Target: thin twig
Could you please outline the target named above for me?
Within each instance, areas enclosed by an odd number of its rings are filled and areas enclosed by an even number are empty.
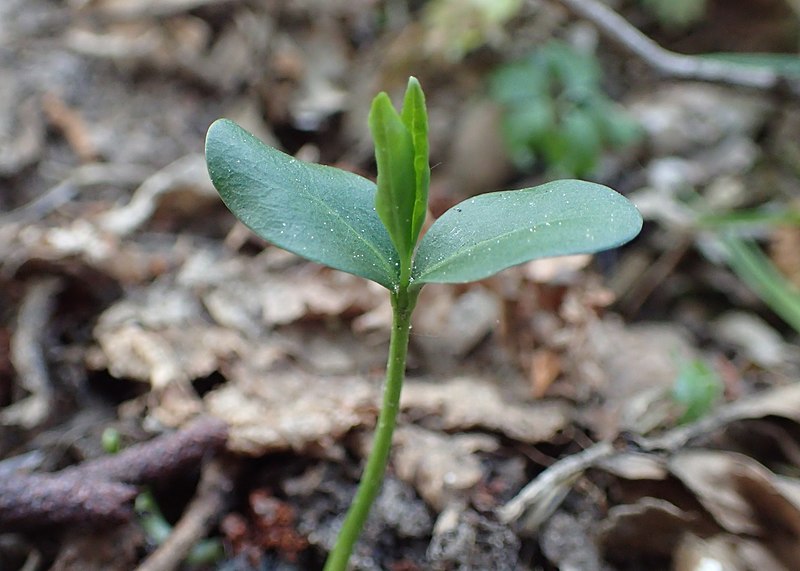
[[[167,539],[138,567],[136,571],[171,571],[179,567],[189,554],[192,548],[207,535],[211,527],[223,511],[234,486],[234,470],[230,465],[226,465],[220,458],[207,464],[204,469],[196,496],[189,505]]]
[[[527,485],[511,500],[497,512],[501,520],[507,523],[519,518],[533,505],[539,504],[543,499],[548,498],[547,514],[541,514],[543,520],[553,513],[564,496],[560,494],[557,501],[553,501],[550,497],[551,491],[563,489],[568,490],[581,475],[589,468],[597,464],[597,462],[610,456],[615,452],[613,445],[609,442],[599,442],[578,453],[559,460],[546,469]]]
[[[0,481],[0,531],[15,531],[53,525],[85,525],[98,526],[122,523],[129,520],[133,514],[132,503],[138,492],[135,487],[123,483],[87,480],[75,477],[59,477],[47,474],[30,474],[23,476],[11,476]]]
[[[560,0],[561,3],[575,14],[590,21],[605,35],[639,57],[656,70],[666,76],[768,90],[784,86],[794,94],[800,94],[800,83],[772,69],[734,63],[698,56],[679,54],[665,49],[637,29],[624,18],[607,6],[597,0]]]
[[[204,458],[222,450],[227,438],[227,426],[217,419],[201,419],[179,431],[163,435],[129,448],[119,454],[95,460],[51,474],[10,474],[0,480],[0,530],[9,530],[75,523],[88,526],[95,526],[126,521],[132,514],[132,501],[138,492],[134,484],[162,481],[180,474],[201,463]]]
[[[37,426],[48,416],[53,398],[53,390],[44,354],[45,336],[47,325],[54,307],[54,299],[61,286],[60,280],[56,278],[47,278],[32,284],[20,308],[17,320],[17,327],[11,339],[10,350],[10,358],[16,372],[19,384],[31,395],[5,408],[0,414],[0,424],[11,424],[31,428]]]
[[[60,474],[71,475],[76,474],[83,478],[122,482],[131,484],[152,483],[167,479],[185,472],[202,461],[203,457],[212,455],[220,451],[225,445],[228,433],[227,426],[223,421],[213,418],[201,418],[177,432],[165,434],[148,441],[128,447],[117,454],[101,457],[64,470]]]

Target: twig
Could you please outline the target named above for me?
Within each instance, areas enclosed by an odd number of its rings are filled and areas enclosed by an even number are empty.
[[[559,0],[563,5],[577,15],[590,21],[604,34],[639,57],[652,67],[666,76],[719,83],[729,85],[769,90],[785,86],[794,94],[800,94],[800,82],[792,81],[782,73],[767,68],[745,65],[702,57],[680,54],[665,49],[634,27],[624,18],[597,0]]]
[[[202,154],[190,154],[178,159],[149,177],[135,190],[129,203],[106,212],[100,219],[100,228],[119,236],[125,236],[135,231],[151,217],[158,205],[158,201],[162,195],[182,189],[191,189],[199,196],[217,196],[207,174],[205,159]]]
[[[138,492],[134,484],[162,481],[175,476],[200,463],[204,457],[219,451],[224,445],[227,438],[227,426],[217,419],[202,419],[180,431],[163,435],[144,443],[130,447],[120,454],[95,460],[51,474],[16,474],[5,477],[0,483],[0,530],[8,530],[74,523],[90,526],[126,521],[132,513],[132,501]]]
[[[132,502],[138,492],[135,487],[121,483],[87,480],[76,477],[61,477],[43,474],[33,474],[24,476],[13,476],[0,481],[0,530],[15,531],[43,526],[73,524],[100,526],[125,522],[133,515]]]
[[[207,535],[209,530],[223,510],[234,485],[234,477],[232,468],[219,459],[206,464],[196,495],[167,539],[138,567],[137,571],[171,571],[179,567],[196,544]]]
[[[82,188],[104,184],[125,186],[141,184],[150,173],[150,169],[144,165],[94,162],[82,165],[73,169],[66,178],[33,200],[28,203],[0,216],[0,226],[14,223],[18,225],[27,224],[40,220],[52,212],[68,203],[77,196]]]
[[[209,456],[223,449],[227,439],[227,426],[223,421],[213,418],[205,418],[196,421],[179,431],[162,435],[146,442],[131,446],[117,454],[94,459],[64,470],[59,474],[70,475],[76,474],[83,478],[123,482],[131,484],[150,483],[168,479],[184,472],[200,463],[204,456]]]
[[[499,518],[506,523],[513,521],[521,517],[531,506],[538,505],[542,506],[535,518],[539,522],[543,521],[552,514],[566,495],[558,492],[562,491],[568,491],[572,485],[587,469],[595,465],[599,460],[607,458],[615,452],[613,445],[609,442],[600,442],[578,453],[564,458],[556,462],[539,474],[536,479],[527,484],[518,494],[498,511]]]
[[[11,424],[31,428],[40,424],[48,416],[53,396],[53,391],[44,354],[44,339],[48,321],[54,306],[54,298],[61,286],[58,278],[48,278],[32,284],[20,308],[16,328],[10,343],[10,358],[18,377],[19,384],[31,394],[27,397],[5,408],[0,414],[0,424]]]

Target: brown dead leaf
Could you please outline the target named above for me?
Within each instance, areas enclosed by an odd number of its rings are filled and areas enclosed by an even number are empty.
[[[489,435],[471,435],[467,434],[447,435],[411,425],[399,426],[395,434],[395,444],[393,462],[397,475],[400,479],[415,487],[422,498],[437,511],[442,511],[450,502],[465,503],[467,499],[465,494],[483,478],[484,472],[480,458],[474,453],[495,450],[498,446],[497,440]]]
[[[420,295],[425,297],[419,302],[426,309],[417,313],[414,318],[412,335],[423,336],[425,341],[421,345],[421,350],[425,352],[432,364],[448,362],[447,358],[461,358],[474,348],[496,327],[500,317],[500,301],[496,295],[482,286],[473,286],[459,296],[451,286],[427,286]]]
[[[245,349],[244,340],[237,332],[212,325],[205,320],[199,302],[185,290],[153,287],[139,295],[119,302],[101,315],[94,332],[99,348],[90,355],[91,366],[96,369],[107,368],[113,376],[151,383],[155,389],[161,389],[173,382],[183,383],[209,375],[217,370],[222,362]]]
[[[734,346],[741,351],[741,354],[760,367],[769,368],[778,368],[793,361],[797,362],[797,348],[785,342],[779,332],[755,314],[741,311],[730,311],[717,318],[712,324],[712,332],[721,340]]]
[[[747,571],[749,568],[736,552],[736,537],[720,535],[706,540],[691,534],[686,534],[679,543],[675,552],[673,567],[674,571],[695,571],[708,568],[729,571]],[[776,571],[783,570],[782,566],[777,568],[772,567],[758,568],[759,571],[769,569]]]
[[[438,416],[443,430],[462,430],[481,429],[498,432],[522,442],[533,443],[548,441],[568,426],[570,420],[566,407],[559,404],[542,402],[528,403],[508,400],[501,396],[499,388],[489,379],[460,377],[439,383],[413,381],[407,382],[401,400],[401,408]]]
[[[612,507],[598,530],[598,542],[606,554],[613,559],[629,559],[634,553],[639,556],[669,556],[684,534],[699,524],[699,518],[694,514],[685,511],[667,501],[656,498],[646,497],[633,504],[629,504]]]
[[[547,392],[551,384],[554,382],[561,372],[561,360],[558,354],[548,349],[537,349],[531,357],[531,365],[530,370],[532,393],[534,398],[542,398]]]
[[[723,528],[732,533],[759,536],[767,536],[777,530],[800,539],[800,509],[782,494],[773,473],[753,459],[743,455],[731,452],[704,450],[687,450],[677,454],[669,461],[669,469],[687,487],[692,490],[699,501]]]
[[[359,313],[371,310],[388,301],[381,286],[375,287],[365,280],[346,274],[304,264],[300,267],[269,276],[263,289],[262,298],[263,318],[266,323],[272,325],[282,325],[310,317],[340,316],[348,312]]]
[[[680,364],[695,358],[697,354],[685,331],[677,325],[669,323],[625,325],[612,316],[588,324],[584,340],[570,347],[569,361],[575,368],[580,382],[589,384],[605,401],[589,421],[594,429],[603,437],[612,437],[622,430],[629,430],[643,435],[674,417],[675,412],[668,396],[678,375]]]
[[[241,363],[232,367],[227,385],[208,393],[204,399],[211,414],[226,421],[230,427],[229,449],[235,452],[252,456],[259,456],[272,452],[284,450],[301,451],[310,448],[329,448],[336,439],[352,429],[373,423],[377,412],[377,393],[375,384],[358,377],[324,377],[306,374],[299,370],[265,373]]]

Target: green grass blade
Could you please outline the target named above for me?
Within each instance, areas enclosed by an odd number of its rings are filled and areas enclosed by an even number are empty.
[[[762,251],[751,241],[730,235],[722,237],[722,242],[728,253],[728,263],[733,270],[773,311],[798,332],[800,332],[800,295],[787,281]]]

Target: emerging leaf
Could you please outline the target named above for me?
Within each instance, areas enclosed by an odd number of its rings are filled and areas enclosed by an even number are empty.
[[[428,194],[430,177],[428,133],[428,122],[424,94],[418,81],[412,77],[409,81],[404,100],[401,115],[403,122],[411,135],[414,151],[413,165],[415,176],[415,194],[411,235],[412,244],[416,244],[427,213]]]
[[[392,290],[399,282],[398,256],[386,231],[375,211],[375,185],[363,177],[334,168],[302,162],[263,143],[231,121],[222,119],[211,124],[206,139],[206,158],[211,179],[228,208],[255,233],[273,244],[310,260],[369,279]]]
[[[408,277],[411,267],[411,259],[426,215],[430,172],[428,156],[428,126],[424,95],[418,81],[412,77],[408,84],[401,113],[396,111],[386,93],[380,93],[373,101],[369,117],[369,124],[375,144],[375,153],[378,170],[376,208],[399,254],[401,266],[401,280]]]
[[[462,283],[483,279],[511,266],[539,258],[582,253],[591,253],[621,245],[637,235],[642,225],[641,215],[628,200],[605,186],[577,180],[560,180],[532,188],[483,194],[467,200],[445,212],[423,237],[415,257],[412,279],[416,285],[433,282],[444,283]]]
[[[412,235],[412,228],[414,217],[416,177],[414,169],[414,150],[412,137],[386,93],[382,92],[374,99],[369,116],[369,125],[374,141],[378,174],[375,206],[398,252],[402,264],[408,264],[415,244]]]

